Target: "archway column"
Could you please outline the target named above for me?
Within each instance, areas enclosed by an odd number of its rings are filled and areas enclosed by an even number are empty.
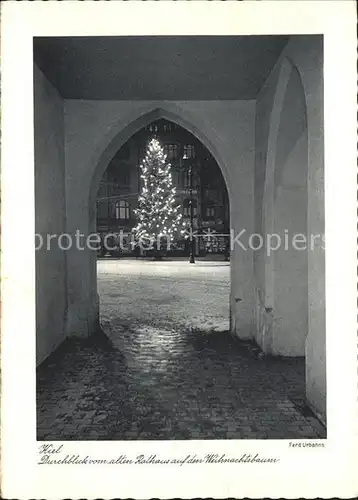
[[[66,230],[75,242],[76,234],[81,235],[77,238],[80,244],[75,244],[66,252],[67,260],[67,277],[68,309],[66,329],[66,336],[86,337],[96,332],[98,326],[99,312],[99,307],[97,295],[96,268],[96,252],[87,247],[86,240],[89,234],[95,232],[95,227],[89,224],[89,219],[88,200],[85,195],[86,191],[81,189],[77,189],[73,181],[67,183],[67,195],[66,200],[68,216]]]
[[[264,160],[259,155],[257,160],[258,170],[257,175],[260,180],[261,170],[265,169],[265,190],[262,198],[259,189],[257,202],[262,202],[262,232],[267,234],[278,228],[274,203],[290,206],[290,193],[278,192],[278,197],[275,201],[275,175],[278,137],[282,109],[292,66],[298,71],[302,85],[307,113],[307,147],[301,149],[307,151],[307,181],[295,183],[296,188],[300,186],[307,191],[307,218],[306,233],[309,247],[307,251],[307,282],[306,286],[308,329],[305,345],[300,341],[299,349],[293,355],[305,353],[306,367],[306,395],[309,403],[324,419],[326,412],[326,344],[325,321],[325,258],[322,242],[325,228],[324,217],[324,151],[323,128],[323,41],[320,37],[314,38],[303,36],[288,43],[278,64],[271,74],[269,83],[265,88],[258,106],[259,119],[263,121],[264,126],[260,128],[257,136],[262,143],[260,153]],[[263,253],[256,261],[257,294],[256,303],[256,338],[266,352],[272,352],[273,338],[277,329],[276,317],[277,304],[276,290],[279,285],[275,268],[277,264],[277,254],[268,259]],[[291,322],[287,307],[282,307],[282,312]],[[304,157],[294,160],[298,167],[303,163]],[[318,236],[313,246],[311,242],[314,235]],[[285,330],[291,331],[287,323]],[[285,341],[283,330],[281,338]],[[303,226],[299,220],[297,226]],[[289,213],[283,212],[285,218]],[[296,277],[293,282],[297,283]]]
[[[231,232],[230,236],[231,244],[231,254],[230,258],[231,266],[231,282],[230,313],[231,333],[240,339],[249,339],[253,337],[254,327],[254,280],[253,257],[253,238],[251,237],[253,233],[253,180],[246,171],[247,164],[243,162],[232,168],[235,173],[234,182],[234,186],[240,186],[240,192],[232,195],[230,220],[231,224]],[[252,208],[251,213],[248,211]]]
[[[307,184],[308,196],[307,219],[307,234],[315,243],[308,253],[308,332],[305,349],[306,359],[306,393],[307,401],[317,414],[324,420],[326,419],[326,397],[327,393],[326,380],[326,324],[325,317],[326,313],[325,300],[325,252],[322,243],[325,231],[324,158],[324,132],[323,119],[324,115],[323,92],[323,38],[312,39],[304,37],[297,44],[292,44],[291,57],[300,74],[304,89],[307,109],[308,151],[308,175]],[[317,240],[313,237],[317,235]]]
[[[308,291],[309,313],[309,331],[306,342],[306,393],[308,401],[318,414],[324,419],[326,418],[326,337],[325,304],[325,257],[322,245],[322,238],[317,238],[315,246],[308,254]],[[308,153],[309,162],[308,177],[308,232],[310,236],[319,235],[324,237],[325,229],[324,162],[323,117],[323,98],[319,71],[312,71],[311,78],[311,86],[317,90],[311,95],[307,95],[308,119],[310,135]]]
[[[221,168],[229,193],[232,229],[236,235],[244,228],[248,235],[253,231],[253,188],[254,104],[245,102],[204,104],[200,103],[161,103],[161,108],[141,103],[115,103],[109,108],[106,103],[78,102],[68,102],[66,112],[67,230],[72,233],[78,229],[87,234],[95,230],[95,201],[99,182],[113,154],[139,129],[158,118],[165,118],[179,124],[198,138],[209,150]],[[78,251],[74,250],[68,254],[68,284],[69,308],[67,334],[84,336],[93,333],[98,324],[98,304],[96,274],[96,256],[88,250]],[[231,257],[231,329],[234,334],[243,338],[251,337],[253,320],[253,271],[252,252],[235,245]]]
[[[305,356],[305,343],[308,330],[308,294],[307,255],[310,244],[307,234],[307,188],[308,152],[306,106],[303,86],[297,69],[291,66],[279,114],[280,118],[275,141],[276,145],[273,194],[273,231],[267,231],[267,240],[271,235],[273,243],[272,249],[268,246],[266,255],[272,265],[273,294],[271,339],[269,349],[272,354],[291,356]]]

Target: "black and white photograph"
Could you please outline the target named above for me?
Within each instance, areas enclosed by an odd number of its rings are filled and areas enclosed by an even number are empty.
[[[323,37],[319,35],[272,36],[196,36],[52,37],[34,38],[34,112],[36,228],[37,436],[39,440],[281,439],[326,438],[324,235],[324,179],[309,187],[309,175],[323,175]],[[312,123],[310,106],[316,114]],[[313,157],[311,135],[315,137]]]
[[[353,498],[358,491],[355,473],[358,455],[356,436],[357,395],[356,242],[356,17],[354,0],[212,1],[6,1],[1,9],[1,497],[28,500],[147,498]]]

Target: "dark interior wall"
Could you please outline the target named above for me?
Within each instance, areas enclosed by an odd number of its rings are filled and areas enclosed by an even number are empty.
[[[63,101],[55,89],[35,65],[34,70],[34,114],[35,148],[35,223],[36,233],[42,236],[44,243],[42,248],[36,251],[36,282],[37,364],[44,360],[62,341],[65,337],[65,320],[67,307],[66,292],[66,268],[65,264],[66,252],[59,249],[54,240],[51,241],[51,246],[47,246],[47,234],[60,234],[65,232],[65,173],[64,140]],[[40,242],[39,236],[36,243]]]

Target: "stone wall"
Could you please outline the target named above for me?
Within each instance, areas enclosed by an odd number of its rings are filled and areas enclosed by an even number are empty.
[[[61,251],[56,244],[52,243],[49,250],[46,249],[46,234],[60,234],[65,232],[65,177],[63,101],[56,90],[48,81],[40,70],[35,66],[34,70],[35,134],[35,231],[44,238],[45,244],[42,248],[36,251],[36,311],[37,333],[36,349],[37,353],[37,363],[39,363],[65,339],[65,325],[67,308],[66,271],[66,252]]]
[[[94,230],[95,211],[93,207],[99,182],[111,157],[130,136],[140,128],[159,116],[175,121],[198,137],[215,157],[222,170],[229,191],[232,228],[238,233],[243,227],[249,235],[253,230],[254,199],[253,195],[254,151],[254,121],[255,103],[251,101],[239,101],[141,102],[127,102],[66,100],[65,105],[65,115],[67,232],[72,233],[78,229],[85,234]],[[96,327],[97,307],[95,258],[90,252],[74,251],[68,252],[68,285],[69,311],[67,331],[69,335],[86,335]],[[242,337],[251,337],[252,333],[254,300],[252,252],[243,250],[236,244],[232,256],[231,322],[233,332]]]
[[[307,393],[309,401],[318,413],[325,414],[326,381],[325,376],[325,320],[324,253],[322,246],[324,231],[324,188],[323,97],[323,61],[322,38],[303,36],[289,42],[261,91],[256,103],[255,160],[255,231],[264,236],[271,233],[279,233],[283,238],[286,229],[290,237],[289,250],[281,248],[269,256],[266,247],[254,254],[256,309],[255,337],[264,350],[269,353],[287,355],[306,355],[307,383]],[[308,241],[308,251],[293,249],[292,234],[305,234]],[[316,234],[320,236],[311,247],[311,237]]]

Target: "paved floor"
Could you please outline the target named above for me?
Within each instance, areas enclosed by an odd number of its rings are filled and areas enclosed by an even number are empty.
[[[310,438],[325,437],[325,430],[304,405],[304,360],[262,357],[255,346],[234,340],[227,331],[229,267],[223,264],[198,263],[195,267],[187,264],[145,262],[103,261],[99,263],[99,288],[104,332],[86,340],[68,340],[38,369],[38,414],[37,435],[39,440],[88,440],[175,439]]]

